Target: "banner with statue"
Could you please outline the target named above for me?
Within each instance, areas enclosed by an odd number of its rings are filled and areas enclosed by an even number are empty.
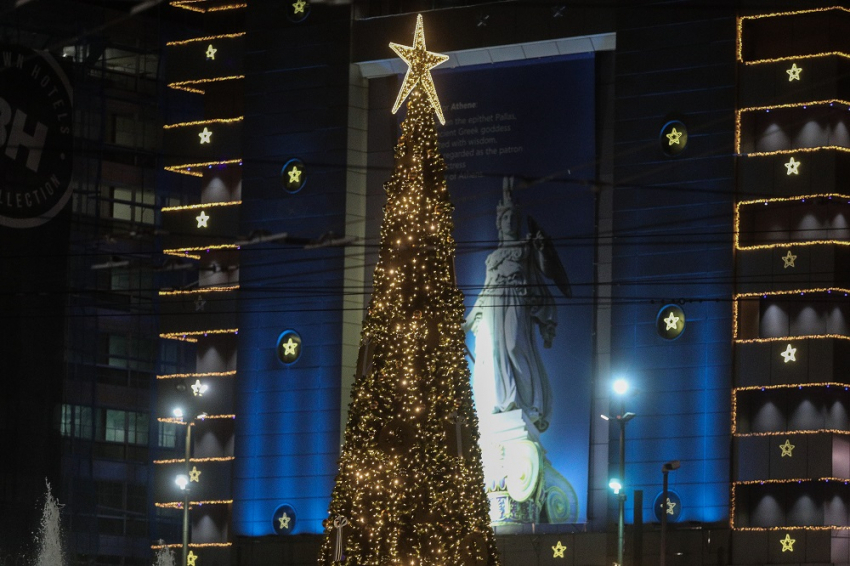
[[[580,523],[586,521],[591,393],[595,207],[595,77],[593,56],[583,55],[433,71],[447,122],[438,128],[439,146],[447,164],[446,179],[455,206],[456,270],[458,285],[465,294],[467,343],[491,516],[494,525],[538,523]],[[396,88],[395,77],[370,84],[370,152],[381,152],[385,157],[370,157],[369,208],[381,202],[381,160],[391,161],[391,145],[385,145],[396,132],[382,121],[382,108]]]

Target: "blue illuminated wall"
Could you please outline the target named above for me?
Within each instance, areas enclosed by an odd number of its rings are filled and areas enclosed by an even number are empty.
[[[595,193],[591,188],[596,158],[595,105],[595,63],[593,54],[580,54],[432,71],[446,118],[445,126],[438,127],[440,150],[447,164],[446,180],[454,206],[457,283],[464,293],[467,316],[485,282],[487,256],[498,247],[497,208],[503,196],[504,178],[513,178],[513,198],[519,208],[521,238],[529,232],[529,215],[550,236],[572,285],[572,297],[564,297],[551,279],[545,281],[556,304],[558,326],[551,348],[545,349],[537,327],[531,329],[549,377],[554,408],[549,427],[539,438],[552,465],[570,482],[578,498],[577,522],[585,522],[587,511],[589,436],[593,358],[593,306]],[[381,184],[387,180],[399,118],[389,114],[397,92],[399,80],[394,77],[370,81],[370,138],[369,199],[374,221],[369,230],[377,238],[380,206],[386,201]],[[475,335],[467,333],[469,351],[475,352]]]
[[[632,518],[633,489],[643,489],[643,521],[656,521],[651,505],[661,489],[663,462],[680,459],[682,468],[670,474],[670,486],[682,497],[681,521],[728,522],[730,464],[731,310],[733,178],[734,86],[735,70],[734,17],[705,14],[696,9],[655,8],[637,4],[618,13],[616,76],[616,115],[615,156],[612,342],[612,374],[628,376],[636,390],[627,399],[626,409],[638,415],[627,425],[627,520]],[[668,301],[680,302],[688,321],[683,335],[670,342],[656,333],[656,313]],[[661,127],[674,118],[688,126],[687,148],[675,158],[662,152]],[[614,470],[617,462],[617,427],[611,427],[609,459]]]
[[[273,534],[272,516],[280,504],[290,504],[298,513],[294,533],[320,532],[333,484],[339,447],[342,248],[304,249],[304,242],[329,231],[344,235],[349,8],[311,5],[312,15],[299,24],[286,20],[285,3],[251,3],[248,10],[245,94],[245,155],[241,234],[264,232],[272,234],[289,233],[289,240],[243,247],[240,253],[241,306],[240,304],[233,521],[235,535],[259,536]],[[281,169],[290,158],[300,158],[307,167],[306,185],[294,195],[283,190],[280,178]],[[286,329],[296,330],[303,340],[301,357],[290,365],[280,362],[276,352],[277,337]]]

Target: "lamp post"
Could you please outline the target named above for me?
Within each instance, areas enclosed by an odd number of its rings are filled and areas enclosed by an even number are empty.
[[[635,417],[635,413],[625,412],[625,401],[624,397],[629,388],[628,382],[623,379],[618,379],[613,382],[613,390],[621,399],[621,411],[614,418],[619,426],[619,475],[618,480],[613,480],[608,484],[614,491],[618,499],[618,528],[617,561],[618,566],[623,566],[624,542],[624,521],[626,496],[625,489],[625,429],[626,423]],[[603,419],[610,421],[612,417],[601,415]]]
[[[662,504],[665,508],[662,510],[661,523],[660,556],[659,566],[665,566],[667,543],[666,539],[667,529],[667,519],[668,483],[668,475],[670,471],[677,470],[680,466],[680,460],[676,460],[665,463],[662,467],[663,481]]]
[[[184,474],[177,475],[175,482],[183,492],[184,499],[183,504],[182,545],[182,566],[187,566],[189,534],[189,496],[190,490],[189,486],[190,480],[191,436],[192,438],[192,423],[184,421],[186,428]],[[178,408],[173,411],[175,417],[183,420],[184,412]]]

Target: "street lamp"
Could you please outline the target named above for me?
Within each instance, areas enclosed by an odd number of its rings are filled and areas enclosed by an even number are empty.
[[[618,566],[623,566],[624,540],[624,520],[626,495],[624,487],[625,483],[625,429],[626,423],[635,417],[635,413],[625,412],[625,395],[628,391],[629,385],[625,379],[620,378],[614,381],[612,385],[614,393],[621,397],[621,411],[613,419],[605,415],[600,416],[607,421],[615,420],[619,426],[619,476],[617,480],[611,480],[609,485],[617,496],[618,500],[618,531],[617,560]]]
[[[184,496],[183,507],[182,542],[182,566],[187,566],[189,534],[189,494],[190,472],[191,444],[192,422],[185,422],[186,429],[185,446],[185,473],[177,476],[175,482],[182,491]],[[184,414],[183,410],[176,407],[173,411],[174,416],[182,421]]]
[[[661,515],[661,529],[660,552],[660,557],[659,566],[665,566],[667,545],[666,536],[667,532],[667,516],[668,486],[668,476],[669,472],[679,469],[680,465],[680,460],[675,460],[664,463],[662,467],[663,480],[662,505],[664,508]]]

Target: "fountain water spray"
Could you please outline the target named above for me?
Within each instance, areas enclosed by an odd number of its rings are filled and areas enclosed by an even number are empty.
[[[38,544],[37,557],[35,566],[64,566],[65,562],[61,541],[60,516],[60,506],[57,500],[53,497],[50,484],[46,481],[46,494],[39,534],[37,538]]]

